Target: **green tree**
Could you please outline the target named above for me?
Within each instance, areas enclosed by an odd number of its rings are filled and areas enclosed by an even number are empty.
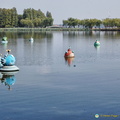
[[[77,24],[77,19],[72,18],[68,18],[68,26],[70,27],[74,27],[74,29]]]
[[[27,27],[34,27],[32,20],[31,20],[27,18],[25,19],[21,19],[21,21],[20,21],[22,25],[22,26]]]
[[[63,26],[68,27],[68,20],[63,20]]]
[[[17,11],[15,7],[14,6],[11,10],[11,26],[16,27],[18,26],[18,16]]]
[[[45,18],[43,21],[43,27],[52,26],[53,24],[53,19],[51,18]]]
[[[4,9],[6,8],[0,9],[0,27],[13,27],[17,26],[18,22],[18,16],[16,8],[15,7],[11,9]]]
[[[101,27],[100,26],[101,23],[103,23],[99,20],[95,19],[85,19],[81,21],[81,23],[84,27],[85,25],[85,29],[86,28],[92,29],[94,25],[95,26]]]
[[[78,27],[81,27],[79,26],[83,24],[82,23],[81,20],[77,19],[76,19]]]
[[[24,9],[23,15],[23,19],[29,18],[27,19],[33,20],[32,9],[30,8],[26,9]]]
[[[36,17],[33,21],[34,27],[42,26],[42,22],[41,19],[37,18]]]
[[[102,21],[102,22],[105,27],[105,28],[110,27],[110,25],[109,18],[107,18]]]
[[[115,23],[116,19],[113,19],[107,18],[103,20],[103,23],[105,27],[113,27],[111,28],[115,27],[116,23],[116,21]]]
[[[4,7],[2,11],[2,16],[3,22],[2,23],[2,27],[5,27],[7,23],[6,19],[7,21],[7,11]]]
[[[114,18],[115,24],[115,26],[119,28],[120,28],[120,19],[116,18],[115,20]]]
[[[16,8],[14,7],[11,9],[0,8],[0,27],[35,27],[33,26],[38,27],[44,27],[53,25],[53,20],[52,15],[48,10],[45,17],[44,13],[40,10],[41,9],[36,10],[32,8],[24,9],[23,13],[22,15],[18,15],[17,12]]]
[[[46,26],[46,25],[50,25],[51,24],[50,21],[51,20],[52,23],[52,20],[50,19],[47,19],[44,14],[40,9],[37,10],[29,8],[27,9],[25,9],[23,15],[23,19],[25,19],[20,22],[20,23],[25,26],[30,26],[28,27],[32,26],[33,28],[33,26],[38,27]],[[46,21],[48,21],[48,23],[44,22]],[[45,25],[43,25],[43,23],[45,23]],[[31,23],[32,21],[32,25]]]
[[[37,11],[37,18],[43,19],[46,18],[43,12],[39,9]]]
[[[23,26],[21,22],[22,18],[23,20],[23,15],[18,15],[18,25],[19,27],[23,27]]]
[[[84,29],[85,27],[85,21],[83,20],[81,20],[81,24],[83,27]]]
[[[97,19],[96,20],[95,24],[98,28],[99,27],[100,30],[100,26],[102,23],[102,21]]]
[[[11,23],[12,21],[12,17],[11,19],[12,15],[11,17],[12,12],[11,9],[6,9],[6,13],[5,22],[5,27],[12,27]]]
[[[52,16],[50,12],[48,10],[46,13],[46,17],[48,18],[52,18]]]
[[[0,10],[0,27],[3,27],[3,11],[1,7]]]

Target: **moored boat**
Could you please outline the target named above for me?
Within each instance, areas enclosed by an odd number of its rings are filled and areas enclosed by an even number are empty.
[[[19,68],[15,65],[15,61],[16,61],[14,56],[11,54],[10,53],[11,50],[7,50],[8,53],[5,55],[4,55],[3,59],[1,56],[0,59],[0,71],[2,72],[6,72],[19,71]]]
[[[8,43],[7,37],[3,37],[1,43],[6,44],[4,43]]]
[[[70,58],[74,58],[75,56],[73,51],[69,48],[68,51],[65,52],[64,57]]]
[[[32,37],[28,40],[32,42],[35,40],[32,38]]]
[[[96,40],[94,44],[94,46],[100,46],[100,41]]]
[[[19,68],[17,66],[13,65],[11,66],[4,66],[0,68],[0,71],[5,72],[6,72],[19,71]]]

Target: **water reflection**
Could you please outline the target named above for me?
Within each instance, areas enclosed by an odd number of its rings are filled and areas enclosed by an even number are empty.
[[[100,35],[100,31],[81,31],[83,32],[79,31],[63,31],[63,36],[66,37],[70,38],[74,38],[78,37],[83,36],[87,37],[94,36],[94,35],[99,37]]]
[[[83,37],[87,38],[94,37],[92,38],[96,37],[94,38],[100,38],[102,34],[102,37],[106,38],[104,39],[109,39],[111,37],[115,38],[119,38],[120,36],[120,31],[101,31],[103,32],[99,31],[63,31],[63,37],[66,38],[72,39],[75,38],[79,38]]]
[[[96,48],[97,58],[100,58],[100,46],[94,46],[95,50]]]
[[[94,46],[96,50],[100,50],[100,46]]]
[[[7,48],[7,44],[3,44],[1,43],[3,47],[4,50],[8,49]]]
[[[66,65],[67,63],[69,67],[70,66],[71,66],[74,60],[74,58],[68,58],[64,57]]]
[[[83,34],[85,32],[77,32],[72,33],[73,37],[64,33],[64,37],[62,31],[56,32],[53,31],[53,38],[48,39],[48,36],[44,36],[44,39],[37,39],[33,36],[35,40],[32,45],[28,40],[23,38],[24,33],[19,35],[14,44],[14,40],[8,43],[8,49],[12,49],[14,56],[16,56],[17,61],[16,65],[20,66],[21,70],[19,73],[12,76],[4,75],[1,72],[1,81],[3,84],[0,88],[0,90],[8,88],[10,89],[12,88],[14,89],[19,87],[19,91],[12,91],[13,97],[11,97],[11,94],[6,94],[7,90],[1,93],[1,99],[0,103],[1,113],[0,118],[6,119],[6,113],[12,113],[7,116],[13,120],[19,119],[20,120],[24,119],[19,114],[21,110],[25,120],[40,119],[47,120],[52,119],[59,118],[64,119],[81,118],[86,119],[90,117],[88,116],[97,112],[100,113],[109,113],[115,114],[119,109],[118,105],[120,96],[119,94],[120,84],[120,78],[119,73],[120,69],[119,65],[120,61],[120,39],[114,37],[114,39],[110,39],[112,35],[105,39],[104,32],[100,32],[100,38],[99,38],[99,33],[92,36]],[[63,54],[67,46],[71,46],[75,53],[75,58],[70,58],[64,59]],[[94,41],[97,39],[101,41],[101,47],[94,47]],[[3,47],[1,44],[0,49],[0,53],[4,53]],[[11,77],[12,81],[11,84],[8,82]],[[55,108],[60,108],[60,110],[66,110],[62,112]],[[76,112],[69,111],[69,109],[72,109]],[[85,118],[84,117],[87,112],[87,117]],[[42,33],[38,32],[38,36]],[[21,109],[17,108],[21,105]],[[11,101],[9,104],[6,102]],[[94,108],[91,112],[91,110],[94,106]],[[13,108],[11,109],[5,109],[7,108]],[[39,110],[41,112],[35,112]],[[44,117],[50,115],[50,117]],[[41,119],[39,116],[43,116]],[[75,37],[74,33],[77,35]],[[77,110],[79,112],[76,114]],[[114,110],[114,113],[111,112]],[[15,77],[17,78],[15,81]],[[11,85],[15,84],[15,86]],[[16,112],[17,114],[13,114]],[[72,112],[72,116],[70,115]]]
[[[0,77],[1,83],[8,87],[8,90],[12,90],[11,86],[15,84],[16,80],[15,75],[18,71],[14,72],[2,72],[0,73]]]
[[[51,39],[53,37],[53,33],[49,31],[44,31],[46,32],[0,32],[0,36],[7,36],[8,40],[8,41],[12,42],[10,41],[14,42],[12,41],[16,42],[16,39],[21,38],[26,39],[30,40],[29,39],[31,36],[35,38],[33,39],[43,39],[47,37],[47,38]]]

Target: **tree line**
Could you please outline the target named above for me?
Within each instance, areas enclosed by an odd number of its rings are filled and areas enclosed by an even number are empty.
[[[4,28],[17,27],[44,27],[53,25],[53,21],[52,14],[48,11],[46,12],[46,16],[40,9],[36,10],[32,8],[24,9],[23,13],[22,15],[17,13],[17,11],[15,7],[11,8],[13,9],[0,8],[0,28]]]
[[[104,25],[105,28],[120,28],[120,19],[118,18],[107,18],[102,20],[96,19],[83,19],[83,20],[72,18],[68,18],[67,20],[63,20],[63,26],[71,28],[72,27],[76,28],[75,27],[77,26],[78,27],[82,26],[84,28],[92,29],[93,27],[98,28],[100,28],[101,25]]]
[[[32,8],[25,9],[23,10],[23,14],[19,14],[18,15],[17,10],[14,6],[12,9],[0,8],[0,28],[5,28],[22,27],[39,27],[44,28],[48,26],[52,26],[53,24],[54,18],[53,20],[52,15],[48,10],[45,15],[40,9],[36,10]],[[102,24],[106,28],[120,28],[120,19],[118,18],[107,18],[102,20],[96,19],[84,19],[82,20],[74,18],[71,17],[66,20],[63,20],[63,26],[69,28],[73,27],[74,29],[77,25],[78,28],[82,26],[83,28],[87,29],[92,29],[93,27],[98,28],[100,28]]]

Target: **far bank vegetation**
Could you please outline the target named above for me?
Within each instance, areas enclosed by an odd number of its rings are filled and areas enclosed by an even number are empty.
[[[0,8],[0,28],[6,28],[21,27],[44,27],[53,25],[53,19],[51,14],[48,10],[46,13],[46,16],[40,9],[36,10],[32,8],[24,9],[23,14],[18,14],[16,8],[14,7],[11,9]]]
[[[77,28],[82,27],[86,29],[92,29],[93,28],[98,29],[102,28],[109,29],[120,29],[120,19],[118,18],[107,18],[102,20],[96,19],[86,19],[82,20],[73,18],[68,18],[68,20],[63,20],[63,26],[69,28],[70,28],[74,27],[72,28],[79,27]]]
[[[18,15],[17,10],[14,6],[12,9],[0,8],[0,28],[46,28],[50,26],[53,26],[53,22],[54,20],[52,16],[51,12],[47,11],[45,15],[40,9],[36,10],[32,8],[28,8],[23,10],[23,14],[19,14]],[[104,27],[104,29],[120,29],[120,19],[118,18],[107,18],[102,20],[96,19],[86,19],[80,20],[82,19],[72,18],[72,17],[62,21],[64,23],[60,26],[66,28],[73,28],[90,29],[102,29],[100,28]]]

